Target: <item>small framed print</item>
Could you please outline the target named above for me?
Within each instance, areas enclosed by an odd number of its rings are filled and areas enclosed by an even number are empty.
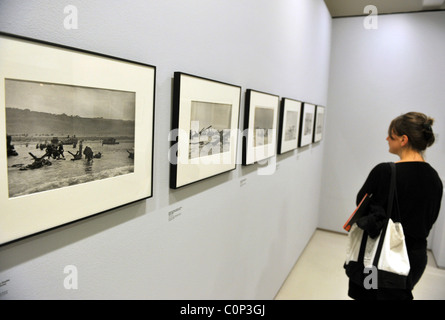
[[[262,160],[275,156],[277,148],[277,121],[279,105],[279,96],[249,89],[246,91],[245,110],[245,115],[244,127],[247,131],[247,135],[244,140],[243,153],[243,165],[249,165]]]
[[[324,118],[325,108],[322,106],[317,105],[316,107],[315,120],[314,132],[313,143],[318,142],[322,140],[324,129]]]
[[[0,136],[0,244],[4,244],[109,210],[139,200],[152,197],[155,75],[156,67],[148,65],[49,43],[4,34],[0,35]]]
[[[301,117],[300,128],[299,147],[303,147],[311,144],[313,140],[313,135],[315,111],[315,105],[308,103],[304,103],[302,109],[303,109]]]
[[[283,98],[281,101],[280,120],[279,130],[278,149],[278,155],[296,149],[298,146],[300,121],[302,102],[295,100],[287,98]]]
[[[207,178],[226,172],[234,170],[236,166],[237,144],[239,129],[239,115],[241,92],[241,87],[234,85],[179,72],[175,72],[174,77],[172,128],[175,137],[171,137],[172,145],[170,152],[170,187],[176,189]]]

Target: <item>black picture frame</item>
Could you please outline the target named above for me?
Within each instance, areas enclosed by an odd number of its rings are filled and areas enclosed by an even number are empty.
[[[244,126],[243,153],[242,162],[245,166],[253,164],[275,156],[277,151],[278,114],[280,103],[280,97],[277,95],[259,91],[252,89],[247,89],[245,101]]]
[[[300,123],[301,111],[303,102],[294,99],[286,98],[282,98],[281,102],[280,111],[280,116],[278,142],[278,154],[282,154],[293,150],[298,148],[299,137],[300,131]]]
[[[241,87],[233,84],[181,72],[175,72],[173,82],[172,122],[171,127],[172,131],[170,154],[170,188],[177,189],[208,178],[234,170],[237,163],[237,144],[239,132],[239,119],[241,95]]]
[[[156,73],[155,66],[52,43],[4,33],[0,33],[0,96],[4,97],[0,102],[0,153],[0,246],[111,210],[153,196],[153,152]]]
[[[324,132],[325,111],[325,107],[320,105],[317,105],[315,111],[315,118],[313,134],[313,143],[319,142],[322,140]]]
[[[304,147],[310,145],[313,141],[313,135],[315,111],[315,104],[304,102],[302,108],[302,112],[300,122],[299,146],[300,147]]]

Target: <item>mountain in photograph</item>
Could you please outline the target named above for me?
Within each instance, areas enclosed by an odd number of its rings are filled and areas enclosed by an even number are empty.
[[[32,111],[28,109],[6,108],[6,127],[8,135],[15,135],[26,134],[30,135],[47,134],[67,135],[88,136],[126,136],[133,137],[135,130],[135,122],[126,120],[118,120],[99,118],[85,118],[77,116],[71,116],[64,114],[56,114]]]

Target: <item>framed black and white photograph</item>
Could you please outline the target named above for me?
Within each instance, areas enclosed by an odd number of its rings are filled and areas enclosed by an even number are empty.
[[[302,102],[292,99],[286,98],[281,99],[280,114],[279,136],[278,143],[278,154],[282,154],[286,152],[296,149],[298,146],[299,130]]]
[[[0,202],[0,245],[152,196],[153,129],[154,111],[155,77],[156,67],[40,41],[0,34],[0,96],[5,98],[0,100],[0,158],[1,183]]]
[[[314,132],[313,141],[314,143],[322,140],[324,129],[324,118],[325,108],[322,106],[317,105],[316,107],[315,118]]]
[[[179,72],[175,72],[174,77],[172,127],[172,134],[176,137],[171,137],[172,145],[170,149],[170,187],[174,189],[226,172],[234,170],[236,166],[237,144],[239,129],[239,116],[241,92],[242,87],[218,81]]]
[[[303,147],[311,144],[313,140],[313,133],[315,117],[315,105],[308,103],[303,103],[301,119],[300,124],[300,128],[299,147]]]
[[[244,122],[244,130],[247,130],[247,135],[244,140],[243,151],[243,165],[249,165],[266,159],[276,155],[277,145],[277,121],[279,105],[279,96],[249,89],[246,92]]]

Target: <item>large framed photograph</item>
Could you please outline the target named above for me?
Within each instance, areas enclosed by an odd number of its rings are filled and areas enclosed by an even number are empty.
[[[170,187],[176,189],[207,178],[236,169],[237,144],[239,129],[239,116],[241,92],[242,87],[175,71],[174,78],[172,122],[172,145],[170,149]]]
[[[0,244],[4,244],[152,196],[153,136],[155,81],[156,67],[53,44],[0,33],[0,136]]]
[[[316,106],[315,117],[314,134],[313,139],[313,143],[318,142],[322,140],[324,129],[324,118],[325,108],[322,106],[318,105]]]
[[[279,96],[249,89],[246,92],[244,122],[244,127],[247,131],[247,135],[244,140],[243,155],[243,165],[249,165],[266,159],[276,155],[277,145],[277,121],[279,105]]]
[[[311,144],[313,140],[313,133],[315,117],[315,105],[308,103],[303,103],[303,109],[301,119],[300,128],[299,147],[303,147]]]
[[[286,98],[281,99],[280,116],[279,134],[278,145],[278,154],[282,154],[288,152],[297,148],[298,144],[300,121],[302,102],[292,99]]]

